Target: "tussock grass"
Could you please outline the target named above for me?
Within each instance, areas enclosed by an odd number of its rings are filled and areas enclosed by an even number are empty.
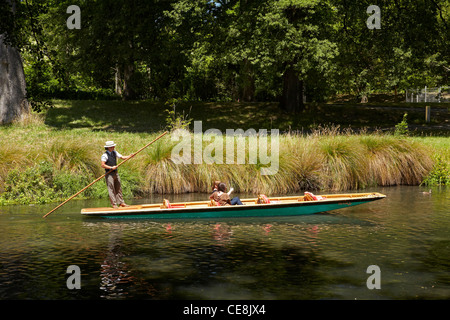
[[[227,164],[225,160],[225,143],[223,164],[174,164],[170,157],[169,146],[164,157],[158,157],[158,161],[151,159],[146,160],[148,164],[144,173],[147,192],[170,193],[197,192],[210,192],[212,181],[221,180],[231,186],[238,192],[276,194],[298,192],[302,190],[332,190],[337,191],[363,188],[371,186],[410,185],[419,185],[433,166],[432,149],[411,138],[399,138],[391,135],[377,134],[356,134],[349,132],[332,131],[328,130],[317,130],[311,135],[287,134],[280,136],[279,156],[279,169],[276,175],[262,175],[260,170],[262,166],[258,164]],[[203,151],[209,142],[203,142]]]
[[[92,151],[95,150],[91,143],[87,143],[84,141],[80,141],[80,139],[68,141],[64,141],[52,139],[49,143],[44,156],[51,162],[52,162],[57,170],[66,170],[73,173],[91,173],[92,175],[96,175],[100,172],[98,164],[98,157],[95,157]]]
[[[446,148],[447,144],[436,150],[431,143],[424,143],[424,138],[402,137],[378,133],[357,133],[333,128],[318,128],[309,134],[290,133],[279,136],[279,169],[276,175],[262,175],[260,169],[266,166],[260,163],[249,164],[248,140],[245,154],[246,160],[244,164],[227,164],[225,138],[223,142],[223,164],[176,164],[171,160],[172,148],[177,144],[167,135],[120,168],[123,185],[127,185],[127,196],[145,195],[156,193],[210,192],[213,180],[221,180],[234,188],[236,192],[251,194],[264,193],[268,195],[291,193],[307,190],[329,190],[338,191],[363,188],[371,186],[418,185],[424,180],[433,168],[435,155]],[[82,184],[103,174],[100,164],[100,158],[105,140],[114,140],[120,153],[126,155],[136,151],[159,134],[95,131],[84,129],[57,130],[49,128],[37,120],[18,126],[0,128],[0,199],[6,195],[5,190],[12,190],[11,180],[31,168],[42,168],[42,162],[46,163],[46,178],[41,180],[40,188],[48,187],[51,192],[41,192],[43,198],[53,196],[53,202],[80,188]],[[107,188],[98,183],[85,197],[105,197]],[[214,141],[205,139],[203,143],[203,150]],[[444,154],[442,158],[447,164],[450,157]],[[191,159],[194,159],[194,149],[192,144]],[[25,188],[33,188],[32,184]]]
[[[368,185],[378,185],[387,186],[404,184],[407,185],[418,185],[429,172],[433,166],[433,162],[430,156],[432,152],[431,149],[419,143],[413,139],[402,138],[400,139],[393,136],[374,135],[370,136],[365,136],[360,139],[362,144],[365,148],[365,154],[367,161]]]

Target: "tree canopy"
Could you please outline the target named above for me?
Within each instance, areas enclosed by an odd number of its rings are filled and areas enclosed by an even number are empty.
[[[8,11],[1,10],[0,34],[6,34],[11,42],[20,49],[24,63],[29,95],[33,97],[55,97],[72,98],[116,96],[125,99],[145,99],[166,100],[172,98],[207,101],[224,100],[257,101],[279,101],[282,109],[292,112],[301,110],[303,91],[309,99],[321,101],[334,94],[349,93],[364,96],[377,91],[400,92],[408,88],[427,85],[432,86],[447,84],[450,68],[449,36],[450,18],[450,0],[380,0],[376,1],[314,0],[91,0],[25,0],[16,3],[17,13],[13,18]],[[380,29],[368,29],[366,22],[370,15],[366,10],[372,3],[380,7]],[[66,11],[71,4],[80,7],[80,29],[69,29],[66,23],[71,14]],[[1,8],[9,1],[1,0]]]

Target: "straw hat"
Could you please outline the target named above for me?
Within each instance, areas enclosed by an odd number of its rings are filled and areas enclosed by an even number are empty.
[[[117,145],[113,142],[115,141],[107,141],[105,144],[105,148],[113,147]]]

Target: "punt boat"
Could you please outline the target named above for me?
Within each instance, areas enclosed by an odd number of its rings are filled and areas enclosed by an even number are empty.
[[[113,208],[109,207],[101,208],[85,208],[81,210],[81,215],[89,217],[116,218],[123,218],[130,219],[134,218],[169,219],[185,219],[243,217],[265,217],[292,216],[314,214],[333,210],[340,209],[362,204],[385,198],[385,195],[378,193],[360,193],[315,195],[309,192],[305,192],[305,194],[300,196],[276,197],[268,197],[261,195],[255,198],[241,199],[242,205],[230,205],[220,206],[212,200],[205,201],[183,202],[171,203],[166,198],[162,203],[131,205],[127,207]]]

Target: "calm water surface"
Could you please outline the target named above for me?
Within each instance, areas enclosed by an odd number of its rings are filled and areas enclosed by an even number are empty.
[[[107,201],[90,201],[74,200],[43,220],[42,216],[58,204],[27,206],[0,207],[0,299],[297,299],[450,299],[450,190],[435,188],[431,195],[422,195],[423,187],[392,187],[375,189],[387,195],[386,199],[363,205],[316,215],[284,218],[252,218],[209,220],[108,220],[80,217],[80,208],[106,205]],[[81,290],[67,289],[67,268],[71,265],[78,265],[81,271]],[[367,267],[376,264],[381,270],[381,289],[368,290],[366,283],[369,276]],[[169,196],[172,201],[204,199],[206,195]],[[130,204],[162,200],[157,195],[154,199],[130,200]]]

